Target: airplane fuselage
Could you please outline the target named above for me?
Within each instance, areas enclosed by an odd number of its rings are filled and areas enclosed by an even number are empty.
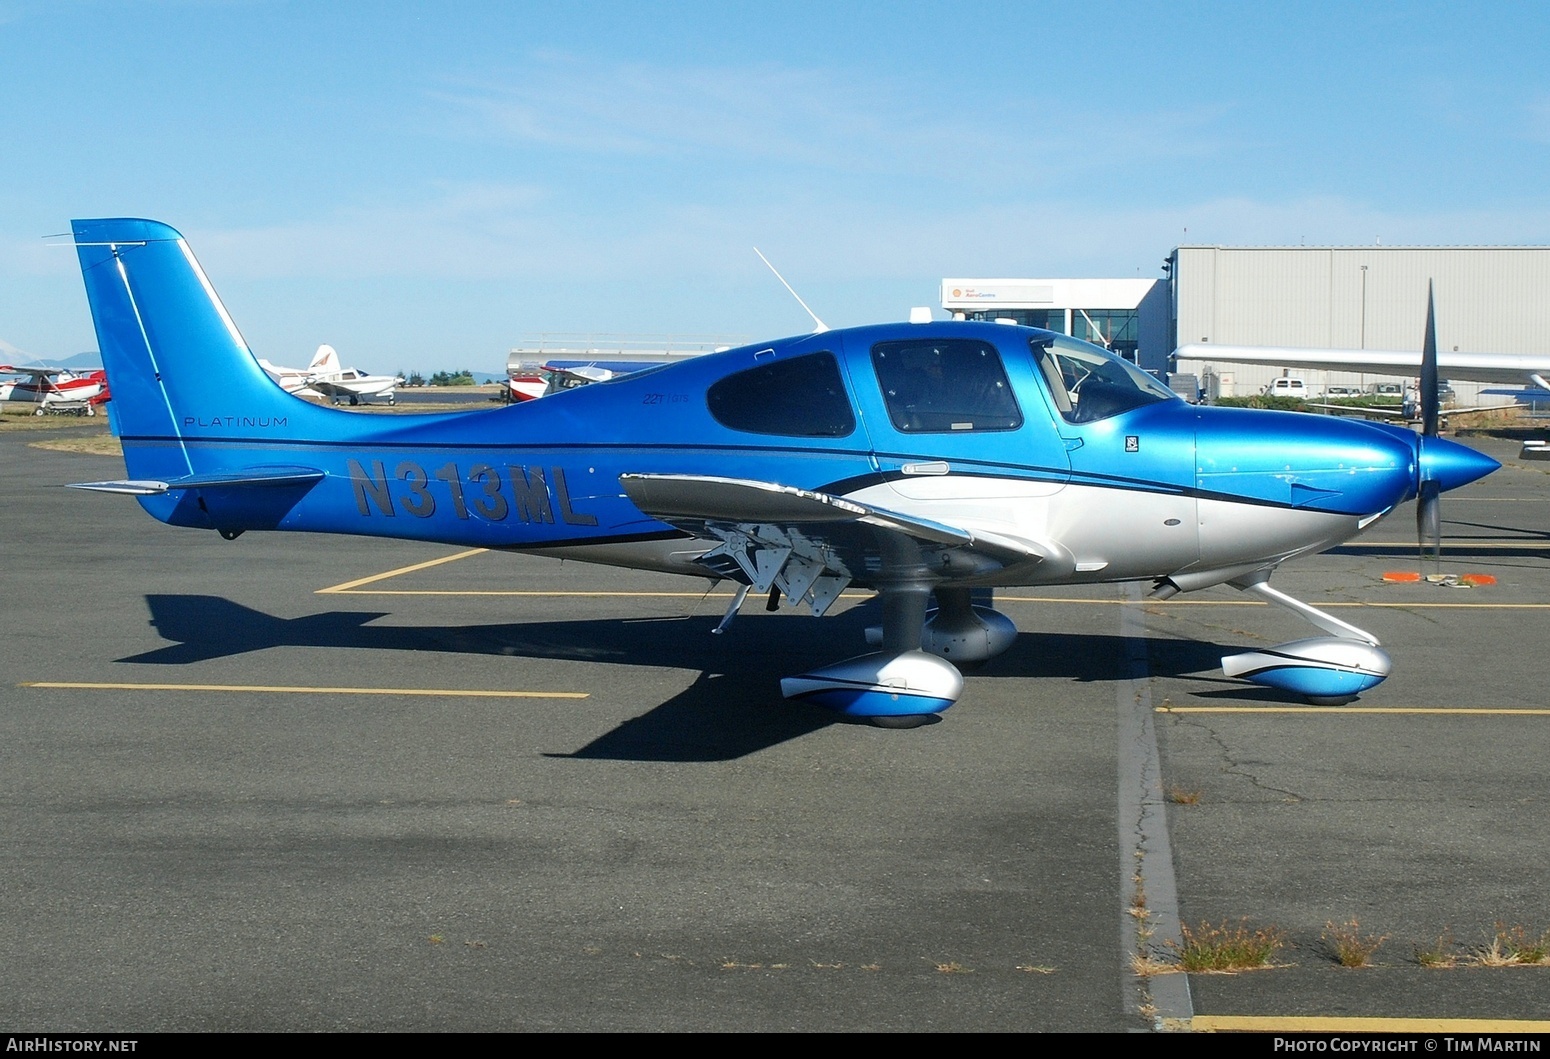
[[[1343,541],[1413,491],[1418,445],[1410,432],[1311,416],[1196,407],[1162,398],[1092,422],[1064,420],[1034,357],[1048,333],[997,324],[883,325],[807,336],[727,352],[489,412],[366,420],[306,404],[271,387],[261,402],[208,404],[182,416],[179,447],[168,437],[124,436],[124,446],[159,454],[169,476],[284,461],[324,472],[316,486],[257,491],[219,488],[141,499],[151,513],[171,523],[229,530],[273,528],[376,535],[545,553],[703,575],[693,560],[710,545],[641,513],[618,487],[623,474],[716,475],[791,485],[1054,548],[1062,559],[986,572],[976,583],[1031,584],[1125,580],[1262,565]],[[933,339],[974,343],[1001,358],[1015,414],[989,428],[900,429],[874,367],[874,348]],[[722,380],[765,364],[797,362],[816,356],[832,358],[853,421],[801,437],[766,433],[781,422],[714,414],[706,396]],[[792,392],[767,394],[770,401],[798,401],[803,382],[781,382]]]

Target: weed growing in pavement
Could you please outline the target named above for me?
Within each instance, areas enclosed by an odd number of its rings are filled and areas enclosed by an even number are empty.
[[[1454,949],[1454,941],[1452,931],[1449,927],[1437,939],[1432,946],[1425,948],[1418,946],[1415,951],[1415,959],[1423,968],[1452,968],[1458,964],[1459,958]]]
[[[1493,938],[1476,953],[1475,961],[1485,967],[1550,965],[1550,930],[1534,938],[1522,925],[1507,926],[1503,921],[1497,921]]]
[[[1268,967],[1274,954],[1285,945],[1284,932],[1272,927],[1249,930],[1246,919],[1231,927],[1225,920],[1217,927],[1203,921],[1195,930],[1181,924],[1182,943],[1168,942],[1169,947],[1175,950],[1180,969],[1189,972],[1228,972]]]
[[[1386,935],[1361,934],[1358,921],[1353,917],[1349,922],[1341,924],[1327,922],[1322,939],[1339,965],[1352,968],[1370,966],[1372,956],[1387,939]]]

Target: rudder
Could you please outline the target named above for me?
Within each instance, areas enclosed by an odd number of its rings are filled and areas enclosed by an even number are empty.
[[[73,220],[72,229],[102,358],[112,392],[114,432],[124,441],[126,463],[132,477],[160,477],[199,472],[181,441],[188,426],[235,415],[300,426],[316,409],[288,395],[264,373],[179,232],[160,222],[138,219]]]

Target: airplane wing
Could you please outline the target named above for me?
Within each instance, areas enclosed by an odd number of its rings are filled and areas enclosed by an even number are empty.
[[[1342,415],[1355,418],[1406,419],[1406,415],[1402,407],[1394,407],[1327,403],[1323,402],[1305,402],[1306,407],[1328,411],[1336,415]],[[1467,409],[1473,411],[1478,409]]]
[[[67,373],[65,369],[34,367],[24,367],[8,365],[0,365],[0,373],[29,376],[37,380],[41,380]]]
[[[542,367],[541,371],[572,380],[577,384],[584,384],[611,380],[616,373],[611,369],[593,365],[558,366],[547,364]]]
[[[1059,545],[953,526],[828,494],[767,482],[709,476],[626,474],[619,477],[626,495],[645,513],[695,536],[722,542],[697,560],[713,573],[749,584],[760,594],[778,586],[792,604],[805,603],[820,616],[847,585],[912,574],[931,579],[957,580],[984,576],[1013,565],[1048,564],[1074,569],[1074,559]]]
[[[387,396],[403,382],[400,377],[362,374],[352,369],[323,376],[309,375],[306,383],[314,390],[330,397],[362,397]]]
[[[1178,348],[1175,358],[1210,362],[1283,367],[1299,367],[1394,375],[1420,375],[1420,353],[1416,351],[1350,350],[1295,347],[1218,345],[1214,343],[1191,343]],[[1445,378],[1470,381],[1526,384],[1550,390],[1550,354],[1508,354],[1438,351],[1438,374]]]

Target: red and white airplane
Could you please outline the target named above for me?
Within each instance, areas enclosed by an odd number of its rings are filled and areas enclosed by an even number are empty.
[[[542,369],[520,369],[509,373],[507,382],[509,403],[519,403],[539,398],[546,395],[549,381]]]
[[[0,374],[22,376],[18,379],[0,380],[0,401],[26,402],[35,406],[35,414],[40,416],[49,413],[69,413],[95,416],[95,407],[109,399],[105,371],[97,370],[84,375],[59,368],[31,367],[0,365]]]

